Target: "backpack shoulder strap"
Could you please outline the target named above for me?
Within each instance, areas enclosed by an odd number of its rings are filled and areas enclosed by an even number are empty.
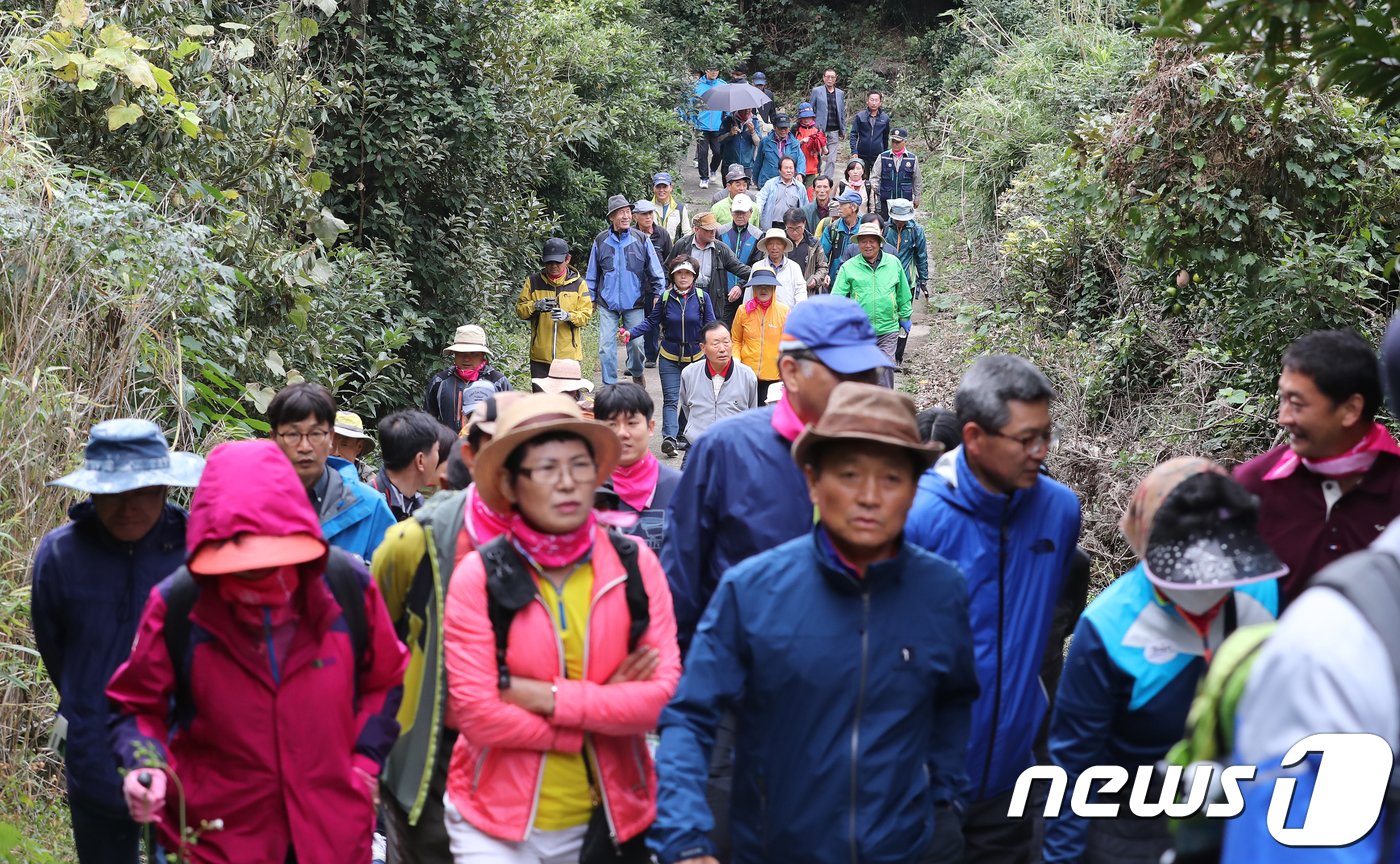
[[[174,703],[172,707],[172,726],[187,725],[193,714],[193,709],[189,678],[188,657],[191,626],[190,615],[201,590],[186,567],[182,566],[172,576],[165,596],[166,606],[163,633],[166,648],[174,671],[175,683]]]
[[[502,535],[479,547],[486,578],[488,616],[492,625],[495,642],[498,671],[498,688],[504,690],[510,687],[510,675],[506,660],[510,626],[516,613],[532,601],[536,593],[535,585],[520,556],[506,536]]]
[[[363,668],[368,650],[368,624],[365,606],[365,585],[359,572],[351,563],[347,553],[336,547],[330,547],[325,574],[325,579],[336,602],[341,608],[347,627],[356,659],[357,672]]]
[[[650,624],[649,600],[638,563],[638,545],[635,539],[610,530],[608,537],[626,572],[625,595],[631,622],[629,627],[628,642],[628,652],[635,650]]]

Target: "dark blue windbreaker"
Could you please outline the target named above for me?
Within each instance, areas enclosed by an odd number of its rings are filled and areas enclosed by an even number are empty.
[[[659,720],[657,816],[649,840],[663,864],[714,853],[708,834],[714,824],[705,796],[713,734],[722,714],[733,710],[737,721],[731,813],[733,864],[903,864],[921,859],[933,838],[935,805],[953,799],[960,784],[971,709],[977,690],[963,579],[953,565],[906,542],[895,559],[872,565],[862,579],[837,560],[821,528],[738,565],[726,573],[696,632],[677,693]]]
[[[68,794],[117,817],[127,814],[116,761],[108,744],[106,686],[118,667],[128,658],[145,602],[153,587],[185,563],[186,513],[168,502],[156,527],[137,543],[121,543],[105,531],[89,498],[69,508],[71,522],[46,534],[34,557],[32,584],[32,617],[37,646],[60,697],[59,710],[68,723],[65,763]]]
[[[672,591],[681,648],[684,653],[704,609],[725,571],[753,555],[810,532],[814,513],[803,474],[790,455],[790,443],[772,428],[773,405],[716,422],[690,449],[678,486],[667,511],[667,531],[660,558]]]
[[[984,801],[1012,788],[1020,772],[1034,764],[1033,744],[1047,709],[1047,698],[1038,676],[1053,615],[1080,531],[1080,507],[1072,490],[1043,475],[1034,487],[1007,496],[988,492],[972,474],[961,447],[945,455],[923,478],[906,526],[908,540],[956,563],[966,578],[981,694],[973,710],[973,730],[968,750],[966,801]]]

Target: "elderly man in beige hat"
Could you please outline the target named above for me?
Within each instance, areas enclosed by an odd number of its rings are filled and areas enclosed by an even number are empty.
[[[861,253],[842,266],[832,287],[832,294],[855,299],[866,312],[876,332],[879,347],[893,362],[901,333],[907,334],[911,331],[912,298],[907,277],[897,256],[883,252],[884,237],[878,223],[862,223],[854,236]],[[886,386],[893,387],[893,370],[885,370],[884,379]]]
[[[720,222],[714,212],[700,212],[692,218],[693,233],[674,246],[671,261],[687,256],[696,262],[698,271],[694,283],[696,290],[704,292],[708,296],[717,317],[725,317],[728,313],[729,302],[727,296],[729,288],[727,275],[746,282],[750,274],[750,267],[737,256],[733,250],[718,240]]]
[[[476,404],[491,395],[513,389],[505,375],[490,364],[491,353],[483,327],[469,324],[457,328],[452,342],[442,352],[454,364],[449,368],[438,372],[429,380],[425,400],[425,410],[441,423],[457,433],[463,429]]]
[[[550,364],[547,376],[531,379],[536,393],[562,393],[568,395],[576,401],[587,418],[592,419],[592,403],[587,394],[592,392],[594,385],[590,380],[583,378],[580,364],[577,360],[557,359]]]
[[[734,861],[775,860],[761,849],[783,849],[783,860],[810,861],[857,860],[920,861],[938,834],[957,830],[953,808],[963,773],[973,702],[978,692],[966,589],[957,567],[905,540],[902,529],[922,476],[943,448],[921,441],[911,398],[871,384],[844,382],[833,388],[824,414],[798,436],[790,452],[804,473],[816,524],[807,532],[729,569],[714,593],[690,647],[679,689],[659,720],[658,806],[649,837],[659,860],[714,864],[719,853],[709,831],[719,818],[705,792],[711,750],[725,715],[734,714],[734,784],[728,808]],[[853,786],[829,782],[849,776]],[[754,778],[782,778],[766,786]]]
[[[364,462],[362,457],[374,447],[374,440],[366,431],[362,420],[358,414],[348,411],[338,411],[335,416],[330,456],[344,460],[354,466],[361,478],[367,482],[375,475],[376,470]]]
[[[807,282],[801,267],[786,256],[796,247],[783,228],[775,227],[767,231],[759,243],[759,248],[766,257],[753,265],[753,269],[767,269],[775,275],[778,285],[775,295],[776,299],[790,308],[807,299]],[[742,302],[746,303],[754,297],[752,287],[745,286]]]

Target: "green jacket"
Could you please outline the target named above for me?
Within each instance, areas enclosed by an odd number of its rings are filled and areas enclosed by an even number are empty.
[[[877,335],[882,336],[898,331],[901,322],[909,320],[912,314],[912,295],[905,271],[897,256],[882,252],[875,268],[861,255],[857,255],[842,265],[830,293],[855,299],[866,312]]]
[[[409,816],[410,824],[416,824],[424,805],[435,759],[451,757],[441,751],[446,700],[442,636],[443,607],[463,528],[467,491],[435,494],[422,509],[389,530],[375,553],[371,569],[399,636],[411,653],[403,684],[403,696],[399,712],[400,736],[386,762],[380,779]]]

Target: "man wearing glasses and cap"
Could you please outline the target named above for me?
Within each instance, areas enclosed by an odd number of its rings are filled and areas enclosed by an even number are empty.
[[[171,452],[159,427],[147,420],[124,418],[99,423],[91,431],[82,468],[47,484],[72,489],[89,496],[69,508],[70,522],[45,534],[34,556],[31,609],[36,644],[59,697],[58,727],[66,726],[66,745],[63,749],[68,800],[78,862],[137,862],[141,831],[129,815],[108,741],[106,685],[129,655],[143,607],[153,587],[184,563],[187,513],[166,499],[168,487],[193,487],[198,483],[205,460],[191,453]]]
[[[683,234],[687,221],[686,207],[678,192],[675,191],[672,176],[669,172],[658,172],[652,178],[653,192],[651,202],[656,209],[656,221],[669,235],[673,241],[679,240]]]
[[[593,316],[594,306],[589,284],[570,266],[571,258],[567,242],[555,236],[544,241],[542,251],[542,269],[527,278],[516,303],[517,318],[531,322],[530,370],[532,378],[546,376],[551,363],[557,359],[582,360],[582,331]]]
[[[923,477],[905,528],[909,540],[960,566],[966,580],[981,692],[974,706],[966,779],[958,802],[967,861],[1029,862],[1034,820],[1008,818],[1008,804],[1019,774],[1034,763],[1033,746],[1048,706],[1039,675],[1055,607],[1071,563],[1080,531],[1080,504],[1073,491],[1044,475],[1041,468],[1056,438],[1049,410],[1055,394],[1046,377],[1025,359],[1008,355],[986,355],[976,361],[959,384],[954,402],[964,443],[944,456]],[[936,861],[964,860],[952,837]]]

